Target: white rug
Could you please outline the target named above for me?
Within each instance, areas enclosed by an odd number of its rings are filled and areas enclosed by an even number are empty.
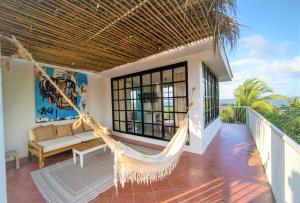
[[[87,202],[93,199],[106,190],[113,186],[113,156],[109,150],[105,151],[100,150],[84,156],[84,167],[81,169],[78,160],[76,166],[73,162],[73,158],[32,172],[31,174],[32,178],[38,189],[47,202],[58,202],[68,203]],[[134,145],[129,145],[139,151],[149,154],[157,154],[158,152],[154,150]]]

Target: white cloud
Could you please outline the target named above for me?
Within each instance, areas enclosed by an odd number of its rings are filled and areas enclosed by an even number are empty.
[[[291,42],[287,41],[284,41],[280,43],[273,44],[262,35],[254,34],[240,39],[236,55],[240,56],[234,61],[230,62],[234,77],[232,81],[230,82],[221,83],[220,90],[221,98],[233,98],[233,91],[248,78],[256,78],[265,81],[272,88],[274,92],[285,95],[300,95],[300,55],[287,59],[282,59],[284,55],[289,50]]]
[[[289,41],[285,41],[281,43],[277,44],[273,44],[267,39],[263,36],[258,34],[254,34],[249,36],[241,38],[238,45],[238,51],[247,51],[247,57],[260,57],[276,55],[282,54],[287,52],[291,44],[291,42]]]

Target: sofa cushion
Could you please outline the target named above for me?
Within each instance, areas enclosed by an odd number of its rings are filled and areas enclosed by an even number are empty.
[[[40,126],[36,127],[33,129],[32,129],[34,140],[38,142],[52,139],[56,138],[57,136],[56,132],[55,127],[54,125],[48,125],[46,126]]]
[[[77,126],[79,127],[75,129],[73,126],[73,124],[71,124],[71,127],[73,134],[74,135],[84,132],[83,125]]]
[[[77,144],[82,142],[82,139],[75,136],[64,136],[62,137],[58,137],[54,139],[38,142],[42,147],[43,145],[43,153],[51,151],[72,145]]]
[[[59,137],[64,136],[68,136],[73,135],[72,131],[71,126],[70,124],[65,124],[63,125],[57,125],[56,128],[57,136]]]
[[[83,141],[81,142],[89,141],[97,138],[96,137],[96,136],[94,131],[87,131],[89,132],[84,132],[79,134],[73,135],[81,139]]]
[[[83,127],[85,132],[90,131],[94,130],[89,126],[89,125],[84,122],[83,123]]]

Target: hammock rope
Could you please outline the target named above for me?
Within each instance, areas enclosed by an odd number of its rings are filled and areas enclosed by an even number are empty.
[[[149,155],[143,154],[115,140],[111,137],[109,135],[108,129],[100,124],[95,118],[80,110],[66,95],[58,86],[47,74],[43,68],[36,62],[32,56],[14,36],[10,37],[2,36],[13,44],[17,49],[17,55],[22,58],[31,61],[35,67],[39,69],[42,74],[71,106],[78,112],[79,117],[77,121],[73,124],[76,129],[84,122],[94,130],[98,138],[102,138],[103,140],[111,150],[114,155],[114,182],[116,189],[119,181],[123,188],[126,182],[146,183],[146,184],[163,179],[173,171],[177,164],[180,158],[188,138],[188,114],[193,103],[194,102],[189,103],[187,112],[185,117],[181,122],[177,131],[163,151],[156,155]],[[190,101],[192,100],[195,89],[194,87],[192,90]]]

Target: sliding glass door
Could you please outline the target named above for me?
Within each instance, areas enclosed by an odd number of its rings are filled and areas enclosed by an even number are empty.
[[[180,122],[184,117],[187,110],[187,62],[166,66],[142,72],[124,76],[112,79],[112,92],[113,114],[113,129],[116,131],[165,140],[170,140],[178,128]]]

